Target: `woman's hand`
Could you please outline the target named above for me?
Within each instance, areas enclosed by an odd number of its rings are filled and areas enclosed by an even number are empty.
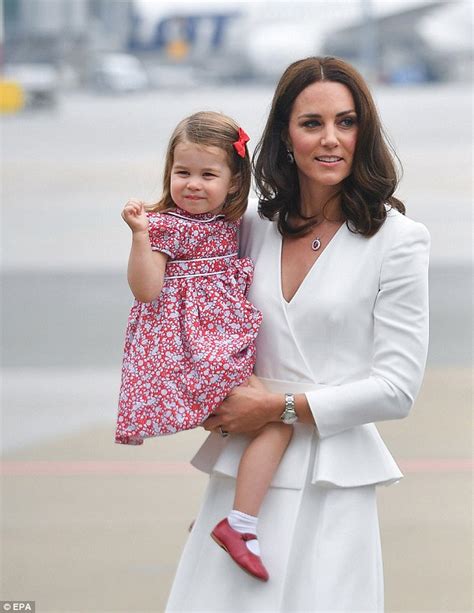
[[[267,391],[267,389],[260,379],[255,375],[253,373],[247,381],[247,385],[255,389],[263,391]]]
[[[203,425],[206,430],[211,431],[217,430],[221,427],[225,431],[232,433],[245,433],[257,431],[271,421],[278,421],[284,405],[281,395],[269,393],[261,382],[252,376],[249,380],[247,385],[242,385],[233,389],[214,414],[205,421]]]
[[[129,226],[133,232],[148,232],[148,228],[149,224],[147,215],[146,214],[143,201],[135,199],[130,199],[126,204],[121,214],[122,217]]]

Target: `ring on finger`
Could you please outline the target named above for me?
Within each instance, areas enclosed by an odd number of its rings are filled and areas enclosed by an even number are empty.
[[[219,430],[222,437],[225,437],[229,436],[229,432],[223,429],[222,426],[219,426]]]

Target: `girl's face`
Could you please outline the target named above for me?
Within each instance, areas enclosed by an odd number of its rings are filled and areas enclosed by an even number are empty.
[[[204,146],[193,143],[182,142],[175,146],[173,164],[171,170],[171,177],[170,190],[172,199],[177,206],[191,214],[217,213],[222,210],[227,196],[231,190],[231,184],[232,176],[225,151],[215,146]]]
[[[346,86],[337,82],[324,81],[314,83],[305,88],[295,99],[290,116],[286,142],[289,149],[293,152],[302,188],[327,187],[338,186],[351,172],[358,131],[358,125],[353,96]]]

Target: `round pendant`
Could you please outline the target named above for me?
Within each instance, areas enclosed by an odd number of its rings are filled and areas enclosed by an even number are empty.
[[[321,242],[319,237],[318,237],[312,241],[311,246],[312,250],[316,251],[319,250],[320,246],[321,246]]]

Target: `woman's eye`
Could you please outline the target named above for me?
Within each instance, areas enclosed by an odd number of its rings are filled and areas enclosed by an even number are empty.
[[[204,175],[203,176],[207,178],[212,178],[216,176],[212,173],[204,173]]]
[[[310,128],[314,128],[320,126],[320,122],[317,120],[309,120],[303,123],[304,128],[305,127]]]
[[[342,126],[347,127],[351,127],[355,125],[356,123],[356,118],[352,117],[347,117],[343,119],[342,118],[341,124]]]
[[[188,172],[183,170],[179,170],[174,173],[180,176],[187,176],[188,174]]]

